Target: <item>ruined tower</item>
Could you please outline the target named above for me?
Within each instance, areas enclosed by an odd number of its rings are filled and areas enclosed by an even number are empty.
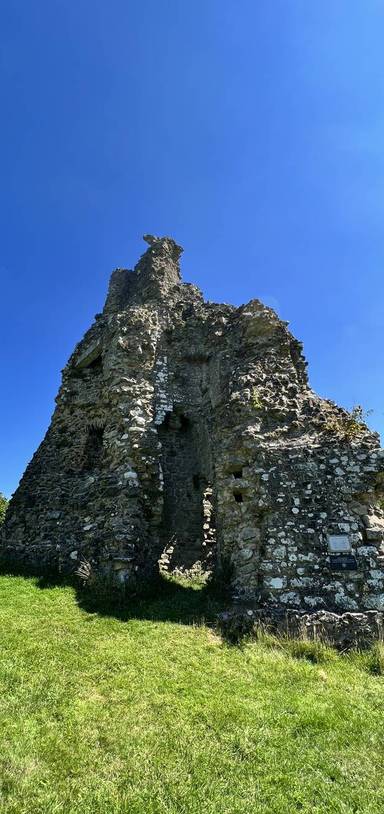
[[[112,275],[105,307],[74,351],[65,368],[50,429],[30,463],[11,502],[3,530],[1,554],[3,562],[39,571],[74,572],[84,559],[95,572],[130,587],[151,579],[158,573],[158,560],[165,548],[170,551],[171,565],[188,568],[198,560],[226,569],[234,594],[266,604],[300,608],[382,609],[384,605],[384,516],[380,506],[384,462],[377,435],[342,409],[316,395],[309,387],[301,346],[275,312],[256,299],[241,307],[205,302],[196,286],[182,283],[178,266],[181,249],[171,238],[146,237],[149,247],[133,271],[118,269]]]

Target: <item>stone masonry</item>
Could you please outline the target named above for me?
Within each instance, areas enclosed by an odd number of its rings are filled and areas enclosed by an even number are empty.
[[[275,312],[256,299],[241,307],[206,302],[197,287],[181,282],[179,267],[180,248],[171,238],[146,237],[149,247],[133,271],[118,268],[112,275],[105,307],[74,351],[65,369],[51,425],[13,497],[3,526],[2,563],[37,571],[75,572],[85,560],[94,573],[133,588],[158,576],[158,559],[167,550],[171,567],[190,568],[198,560],[208,568],[219,567],[231,584],[234,596],[263,606],[336,611],[379,610],[384,608],[384,514],[381,508],[384,477],[384,452],[380,450],[378,436],[344,410],[310,390],[301,346]]]

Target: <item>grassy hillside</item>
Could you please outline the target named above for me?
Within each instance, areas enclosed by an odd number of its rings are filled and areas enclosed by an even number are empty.
[[[203,592],[174,587],[158,600],[142,602],[118,618],[81,608],[71,587],[45,587],[36,580],[14,577],[0,577],[1,652],[0,657],[0,811],[9,814],[193,814],[289,814],[303,812],[376,814],[384,809],[384,679],[374,673],[381,665],[373,654],[341,656],[296,645],[274,646],[268,641],[230,647],[201,622],[201,616],[213,612]]]

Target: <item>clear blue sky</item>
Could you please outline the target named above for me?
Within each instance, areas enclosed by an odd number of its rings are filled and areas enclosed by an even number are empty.
[[[104,301],[110,271],[117,266],[132,266],[145,247],[140,238],[144,232],[173,235],[184,246],[183,277],[198,284],[208,298],[240,304],[255,296],[274,306],[305,345],[311,383],[318,392],[350,408],[355,402],[374,410],[370,426],[384,430],[383,355],[384,303],[384,3],[373,0],[206,0],[38,0],[2,0],[0,15],[1,115],[1,151],[0,339],[1,343],[0,490],[10,495],[48,426],[63,365]]]

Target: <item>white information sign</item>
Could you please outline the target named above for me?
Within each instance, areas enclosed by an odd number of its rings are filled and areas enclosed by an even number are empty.
[[[348,535],[344,534],[342,535],[328,535],[328,548],[331,553],[343,553],[351,551],[351,544]]]

